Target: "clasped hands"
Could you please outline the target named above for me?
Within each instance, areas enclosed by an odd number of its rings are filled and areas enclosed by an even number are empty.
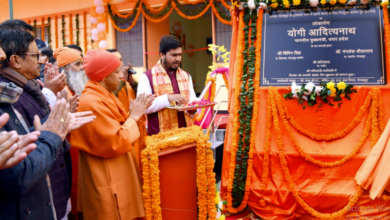
[[[77,103],[74,108],[77,110],[78,102],[78,95],[74,100],[67,101],[67,90],[63,90],[62,92],[57,94],[57,101],[45,123],[41,126],[40,118],[36,115],[34,118],[34,126],[37,131],[50,131],[60,136],[63,141],[65,139],[66,135],[79,128],[94,121],[96,117],[92,115],[92,111],[78,112],[71,112],[71,105],[68,103]]]

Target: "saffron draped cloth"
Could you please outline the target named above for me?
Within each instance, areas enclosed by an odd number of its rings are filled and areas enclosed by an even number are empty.
[[[134,120],[128,117],[129,115],[125,108],[118,98],[112,93],[110,93],[96,82],[88,81],[80,99],[79,111],[92,111],[96,117],[95,121],[80,128],[72,133],[70,140],[72,147],[79,149],[79,170],[78,193],[78,210],[83,212],[84,219],[104,220],[133,219],[145,216],[144,210],[140,177],[137,168],[138,165],[132,154],[133,150],[132,144],[137,140],[140,135],[137,124]]]
[[[157,97],[166,94],[174,94],[174,93],[171,81],[160,61],[158,61],[156,65],[152,68],[152,81],[154,92]],[[174,129],[179,128],[177,113],[177,111],[165,108],[165,109],[159,111],[158,114],[159,126],[160,132],[166,131]],[[190,99],[189,80],[189,76],[186,72],[179,68],[176,72],[176,76],[178,85],[180,90],[180,94],[185,97],[188,102]],[[193,119],[185,114],[186,127],[189,127],[193,125]]]
[[[373,148],[356,175],[355,180],[356,178],[357,183],[367,190],[370,190],[370,198],[374,199],[383,195],[384,190],[390,191],[390,142],[390,120],[377,143]]]
[[[139,169],[140,171],[142,168],[142,166],[140,158],[141,158],[141,153],[144,148],[145,150],[145,139],[147,135],[147,132],[145,124],[146,120],[146,116],[144,115],[138,120],[137,124],[139,129],[140,135],[138,139],[134,142],[132,144]],[[129,112],[130,100],[135,100],[136,96],[134,91],[128,82],[126,82],[126,86],[123,87],[118,93],[118,99],[120,100],[124,107],[126,112]]]
[[[366,141],[357,155],[341,166],[330,168],[322,168],[303,159],[297,151],[284,127],[280,124],[286,158],[295,188],[304,201],[311,207],[322,213],[332,213],[340,210],[348,204],[349,200],[355,193],[358,186],[355,177],[363,163],[369,164],[378,170],[378,174],[384,172],[387,176],[374,175],[373,188],[377,180],[383,185],[390,170],[390,147],[387,147],[389,135],[389,125],[378,144],[383,143],[382,160],[365,161],[372,151],[370,144],[370,136]],[[279,153],[273,127],[270,151],[270,170],[266,190],[260,192],[263,169],[264,147],[266,128],[266,117],[268,88],[261,87],[259,97],[258,123],[255,129],[256,133],[255,151],[253,161],[252,183],[249,196],[248,204],[253,211],[263,219],[315,219],[296,202],[289,190],[283,175],[279,157]],[[319,108],[306,106],[304,111],[296,100],[282,100],[286,105],[289,112],[296,121],[305,129],[319,135],[333,134],[340,131],[353,121],[368,94],[370,88],[361,87],[357,93],[352,95],[352,101],[344,100],[340,108],[327,105]],[[363,129],[367,116],[347,135],[343,138],[329,142],[321,141],[315,141],[299,133],[291,126],[291,130],[298,143],[304,150],[308,154],[314,158],[326,162],[330,162],[338,160],[351,153],[363,134]],[[345,217],[371,217],[369,218],[390,216],[390,202],[377,198],[373,200],[369,197],[369,192],[365,191],[358,201],[355,207],[351,207]],[[226,135],[222,175],[221,193],[223,198],[226,198],[229,173],[229,167],[231,160],[231,145],[233,114],[230,112]],[[385,122],[389,121],[390,113],[390,87],[381,87],[384,106],[384,118]],[[286,94],[292,90],[279,88],[280,95]],[[234,101],[230,101],[230,106],[233,110]],[[233,88],[231,80],[229,88]],[[368,172],[367,178],[373,172]],[[260,200],[264,200],[266,204],[260,202]],[[379,193],[383,187],[379,187]]]

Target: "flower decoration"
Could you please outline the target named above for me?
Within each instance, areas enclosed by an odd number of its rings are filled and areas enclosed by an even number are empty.
[[[364,5],[365,5],[371,2],[369,1],[371,0],[361,0],[361,2],[360,3]]]
[[[331,0],[328,2],[332,5],[335,5],[337,2],[337,0]]]
[[[200,220],[206,220],[207,216],[211,219],[216,219],[215,194],[216,190],[215,181],[215,175],[213,172],[214,164],[213,153],[211,149],[211,143],[208,142],[208,137],[204,135],[202,129],[196,125],[191,127],[176,129],[160,133],[156,135],[145,137],[146,148],[142,151],[141,158],[143,169],[143,194],[146,220],[161,220],[162,218],[161,207],[159,174],[159,162],[158,153],[162,150],[176,148],[185,145],[185,144],[196,143],[197,161],[197,168],[196,177],[198,192],[198,203],[199,213],[198,215]]]
[[[283,7],[285,8],[289,8],[290,6],[290,4],[289,0],[283,0]]]
[[[357,1],[358,0],[350,0],[346,3],[349,5],[355,5]]]
[[[328,100],[328,96],[333,98],[333,102],[338,102],[338,106],[340,107],[342,103],[341,97],[345,96],[350,101],[350,94],[358,92],[353,88],[353,85],[348,85],[344,82],[339,82],[336,87],[335,82],[330,82],[326,83],[321,80],[318,87],[312,82],[305,83],[300,86],[293,82],[291,86],[291,92],[284,95],[284,98],[289,99],[294,99],[292,98],[298,99],[299,104],[303,105],[303,109],[305,109],[305,104],[304,106],[303,101],[307,101],[309,106],[313,106],[317,104],[317,97],[321,98],[323,103],[322,103],[317,107],[321,107],[324,102],[332,106],[334,105]]]
[[[319,3],[319,0],[309,0],[309,5],[312,7],[317,7]]]
[[[301,0],[293,0],[293,5],[295,5],[296,6],[301,4]]]
[[[256,4],[255,4],[254,0],[249,0],[248,3],[248,7],[250,10],[254,10],[256,8]]]
[[[243,2],[240,2],[239,5],[239,10],[244,10],[244,6]]]
[[[280,126],[284,125],[284,131],[286,131],[300,155],[303,159],[320,167],[337,167],[342,165],[349,160],[357,155],[362,145],[364,144],[371,132],[371,146],[375,145],[384,129],[382,100],[381,91],[377,88],[371,89],[363,105],[360,109],[358,114],[352,122],[341,132],[329,135],[315,135],[303,129],[291,116],[288,112],[286,107],[282,100],[277,88],[272,87],[268,90],[267,107],[267,123],[266,136],[264,148],[263,172],[261,186],[261,190],[264,191],[267,185],[269,168],[269,145],[271,131],[273,126],[279,153],[279,159],[281,166],[281,170],[290,192],[296,201],[304,210],[308,212],[317,219],[337,219],[341,218],[350,211],[350,207],[355,206],[364,191],[362,187],[358,186],[355,193],[349,200],[347,205],[341,209],[333,213],[321,213],[308,205],[302,198],[298,190],[297,191],[289,170],[285,154],[282,138],[282,131]],[[351,153],[338,161],[332,162],[323,162],[310,157],[297,143],[291,131],[290,125],[294,127],[298,132],[314,140],[321,141],[332,141],[343,137],[359,124],[362,119],[366,114],[368,114],[362,136],[359,142]],[[266,205],[264,200],[259,202],[261,206]],[[381,197],[386,200],[389,197]],[[346,89],[350,85],[346,85]],[[321,84],[326,87],[326,84]]]
[[[260,9],[260,8],[264,10],[266,10],[268,7],[266,3],[262,2],[261,1],[259,5],[260,5],[259,11]]]

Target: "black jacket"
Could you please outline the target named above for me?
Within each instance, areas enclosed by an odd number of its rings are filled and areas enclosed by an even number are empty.
[[[66,139],[61,146],[63,150],[60,150],[58,155],[54,158],[55,160],[51,161],[52,165],[48,172],[50,177],[53,195],[53,198],[57,216],[57,219],[61,219],[65,216],[67,204],[68,200],[70,196],[72,176],[71,171],[71,159],[70,154],[68,150],[70,146]],[[47,116],[32,95],[31,95],[24,90],[17,101],[11,105],[21,114],[25,121],[28,127],[33,126],[34,115],[38,115],[41,119]],[[0,82],[4,82],[8,83],[10,81],[2,76],[0,76]],[[47,191],[47,189],[40,189],[43,191]],[[0,210],[4,209],[0,205]],[[22,127],[19,124],[18,127]],[[47,203],[47,199],[45,203]]]
[[[52,167],[56,157],[62,150],[62,140],[58,135],[48,131],[43,131],[36,142],[37,148],[32,152],[20,163],[13,167],[4,170],[0,170],[0,219],[3,220],[28,220],[43,219],[48,220],[53,219],[52,202],[49,195],[49,191],[46,179],[46,175]],[[1,130],[9,131],[14,130],[19,134],[22,135],[27,133],[13,111],[11,105],[0,105],[0,114],[6,112],[11,116],[8,122]]]

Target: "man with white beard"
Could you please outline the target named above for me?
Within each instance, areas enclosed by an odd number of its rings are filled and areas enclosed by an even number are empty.
[[[83,69],[82,58],[78,52],[74,50],[67,47],[63,47],[56,50],[55,49],[54,56],[57,61],[57,64],[60,69],[60,72],[64,71],[67,77],[68,89],[69,95],[73,95],[77,94],[81,95],[82,90],[83,90],[85,85],[88,80]]]
[[[68,98],[75,96],[80,96],[88,79],[83,69],[83,61],[81,56],[79,52],[73,49],[66,47],[62,47],[54,51],[54,57],[57,61],[57,64],[60,72],[64,71],[66,75],[67,79],[67,84],[66,88],[68,91]],[[70,151],[72,162],[72,183],[70,199],[71,201],[71,212],[69,215],[70,219],[76,219],[76,215],[80,217],[83,215],[77,211],[77,196],[78,180],[79,154],[79,150],[71,147],[69,151]],[[77,111],[77,109],[74,110]],[[70,138],[70,136],[67,137]]]

